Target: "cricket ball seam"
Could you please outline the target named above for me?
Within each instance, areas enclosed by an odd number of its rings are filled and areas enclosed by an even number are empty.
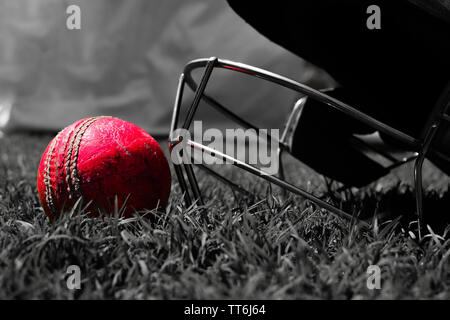
[[[77,130],[77,135],[74,141],[74,145],[72,148],[72,157],[71,162],[69,166],[70,170],[70,180],[72,183],[72,188],[76,193],[78,197],[82,196],[80,185],[80,181],[78,173],[78,159],[79,151],[81,144],[82,138],[88,128],[95,122],[104,117],[105,116],[99,116],[101,117],[96,117],[84,123],[82,127]]]
[[[88,126],[95,121],[96,118],[91,117],[86,119],[82,122],[80,124],[72,133],[70,140],[68,143],[67,153],[66,154],[66,158],[64,162],[64,166],[66,174],[67,191],[69,192],[69,199],[74,199],[75,197],[71,179],[73,177],[70,171],[72,170],[72,158],[73,148],[78,135],[86,125]],[[86,130],[83,130],[83,134],[84,132]],[[79,148],[79,143],[78,146]]]
[[[71,181],[70,168],[72,155],[74,142],[76,138],[78,133],[84,125],[86,123],[90,121],[95,118],[90,117],[92,118],[88,118],[81,122],[79,126],[72,133],[70,140],[70,142],[68,142],[68,147],[65,160],[65,171],[66,175],[65,179],[67,184],[67,189],[69,193],[69,199],[75,198],[74,197],[73,192],[71,186]]]
[[[57,135],[50,146],[45,162],[44,178],[45,192],[45,200],[47,205],[54,215],[56,215],[57,211],[53,201],[53,199],[51,191],[52,190],[51,185],[51,162],[53,158],[53,155],[54,149],[63,131],[62,129]]]
[[[74,198],[74,189],[80,197],[81,195],[80,184],[80,180],[78,176],[77,164],[79,151],[81,144],[82,138],[89,126],[104,116],[99,117],[92,117],[84,120],[72,134],[70,141],[65,145],[68,147],[64,165],[66,174],[65,180],[67,182],[69,194],[69,198]],[[54,161],[54,150],[64,130],[60,131],[51,144],[48,151],[45,162],[44,178],[45,192],[45,200],[48,207],[55,216],[58,214],[55,204],[53,200],[51,180],[52,176],[52,161]]]

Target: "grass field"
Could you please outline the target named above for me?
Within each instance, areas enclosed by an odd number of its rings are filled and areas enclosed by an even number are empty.
[[[144,219],[90,219],[77,209],[78,215],[68,213],[53,224],[48,221],[39,203],[36,188],[36,173],[41,154],[52,137],[18,134],[0,138],[0,299],[34,298],[83,299],[364,299],[450,298],[450,243],[444,217],[449,216],[450,198],[447,188],[449,180],[430,165],[426,164],[426,214],[432,217],[432,231],[420,242],[414,232],[414,225],[409,224],[414,208],[411,181],[406,178],[409,167],[400,169],[364,190],[353,191],[332,199],[351,212],[359,213],[371,221],[375,211],[382,217],[367,231],[315,208],[298,198],[283,199],[266,185],[245,177],[239,179],[262,193],[261,199],[248,203],[236,202],[231,191],[211,178],[200,176],[200,182],[206,193],[208,222],[202,218],[201,209],[182,209],[179,189],[174,180],[170,205],[154,225]],[[326,192],[319,184],[321,178],[306,168],[292,170],[292,160],[290,164],[291,179],[319,194]],[[69,290],[66,285],[66,267],[76,264],[82,269],[82,290]],[[381,290],[367,289],[367,266],[377,264],[382,270]],[[401,213],[402,219],[394,218]]]

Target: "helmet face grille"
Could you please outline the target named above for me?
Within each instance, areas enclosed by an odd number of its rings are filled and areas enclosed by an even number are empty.
[[[371,182],[388,173],[391,169],[411,161],[415,161],[416,202],[420,223],[422,210],[421,195],[422,191],[421,180],[421,168],[429,147],[435,136],[436,122],[430,121],[428,133],[422,138],[415,138],[374,118],[327,94],[277,74],[245,64],[214,58],[207,59],[198,59],[187,64],[180,78],[176,96],[169,139],[169,145],[176,174],[187,206],[191,206],[194,202],[200,205],[204,204],[201,192],[193,167],[195,165],[210,175],[247,197],[253,196],[245,188],[215,171],[203,163],[196,163],[192,155],[192,151],[215,158],[258,177],[285,190],[300,196],[313,203],[339,216],[349,219],[355,219],[355,217],[301,188],[285,181],[282,158],[282,154],[287,152],[305,162],[299,154],[301,147],[297,142],[306,102],[311,100],[359,122],[371,132],[378,132],[398,142],[409,150],[415,151],[411,156],[397,159],[380,149],[373,147],[372,152],[376,152],[385,157],[393,163],[386,167],[367,161],[373,168],[365,171],[370,173],[365,180],[353,181],[353,185],[360,186]],[[247,129],[261,130],[233,112],[204,92],[214,68],[220,68],[238,72],[270,82],[292,90],[305,96],[297,102],[289,115],[283,132],[276,141],[278,146],[276,159],[279,164],[277,175],[269,174],[256,166],[199,142],[179,134],[181,130],[188,131],[193,121],[201,101],[220,112],[240,126]],[[192,102],[186,113],[186,118],[180,121],[180,111],[183,94],[186,84],[195,94]],[[192,77],[191,71],[204,67],[204,73],[198,85]],[[442,112],[432,115],[437,119],[442,119],[444,112],[447,107],[435,107]],[[367,226],[369,224],[358,220],[359,224]],[[316,164],[312,163],[313,169]]]

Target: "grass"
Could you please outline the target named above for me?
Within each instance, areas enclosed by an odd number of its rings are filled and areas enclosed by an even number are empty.
[[[367,217],[373,223],[370,229],[362,230],[350,222],[342,220],[314,207],[297,198],[284,199],[266,185],[243,177],[240,179],[264,194],[261,198],[247,203],[234,201],[233,193],[210,177],[200,176],[200,183],[207,191],[205,208],[183,208],[177,183],[173,183],[171,200],[165,214],[159,215],[155,224],[144,218],[120,219],[114,218],[96,219],[88,218],[80,205],[54,223],[49,222],[40,206],[36,189],[36,173],[41,154],[52,137],[18,134],[0,138],[0,299],[275,299],[450,299],[450,243],[446,226],[440,219],[420,242],[410,221],[413,208],[413,195],[404,171],[400,170],[369,187],[333,198],[343,207]],[[446,215],[449,207],[448,182],[436,169],[427,164],[427,208],[433,210],[433,216]],[[311,190],[321,193],[320,178],[306,168],[296,168],[290,176]],[[69,290],[66,285],[67,267],[74,264],[81,268],[82,290]],[[367,266],[377,264],[382,270],[381,290],[367,289]],[[372,220],[375,211],[383,218]],[[207,213],[208,220],[203,218],[202,209]],[[401,213],[404,218],[394,218]]]

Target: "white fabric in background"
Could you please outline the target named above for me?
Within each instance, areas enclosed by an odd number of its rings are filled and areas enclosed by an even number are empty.
[[[231,10],[225,1],[197,0],[94,0],[0,0],[0,129],[5,131],[18,130],[57,130],[81,118],[98,115],[111,115],[136,123],[154,135],[167,135],[178,77],[184,65],[191,59],[214,56],[247,63],[268,69],[306,83],[326,84],[329,79],[299,58],[272,43],[257,33]],[[273,93],[260,90],[255,81],[245,90],[254,94],[236,97],[240,109],[259,118],[275,123],[285,118],[286,109],[263,113],[258,108],[259,102],[278,99]],[[81,30],[67,30],[66,25],[66,7],[73,4],[81,7]],[[225,79],[223,84],[229,88],[234,83]]]

